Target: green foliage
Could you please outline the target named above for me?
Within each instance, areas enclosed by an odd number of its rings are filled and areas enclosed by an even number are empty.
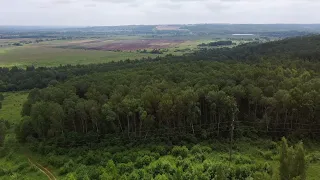
[[[76,167],[74,162],[72,161],[74,160],[70,160],[61,167],[60,166],[59,172],[61,175],[68,174],[66,173],[73,172],[75,167]]]
[[[211,148],[207,146],[196,145],[192,147],[191,152],[193,154],[197,154],[210,153],[212,152],[212,148]]]
[[[104,172],[100,175],[100,179],[103,180],[116,180],[120,177],[119,172],[116,166],[112,160],[109,160],[106,167],[103,171]]]
[[[138,157],[136,161],[135,165],[137,168],[141,168],[148,165],[153,161],[155,160],[154,158],[147,155],[146,155],[142,157]]]
[[[131,173],[134,169],[134,164],[131,162],[127,163],[119,163],[117,166],[118,171],[119,169],[119,174]]]
[[[155,161],[154,161],[147,167],[147,171],[155,177],[160,174],[175,174],[177,170],[175,163],[168,157],[166,158],[161,158]]]
[[[74,173],[70,173],[63,179],[66,180],[77,180],[77,179]]]
[[[188,155],[189,151],[187,147],[185,146],[179,147],[181,146],[176,146],[172,148],[171,153],[173,155],[177,157],[177,156],[181,156],[182,158],[186,158]]]
[[[279,167],[280,174],[280,178],[283,180],[288,180],[299,179],[304,180],[306,179],[306,175],[307,167],[305,157],[305,153],[302,142],[298,143],[295,147],[289,147],[285,138],[282,138],[280,156],[280,169]]]
[[[7,129],[5,123],[1,121],[0,122],[0,147],[2,147],[3,146],[5,141],[6,133],[7,130],[5,129]]]

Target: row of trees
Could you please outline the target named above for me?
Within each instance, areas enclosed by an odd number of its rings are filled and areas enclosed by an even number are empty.
[[[199,47],[204,46],[229,46],[233,44],[233,42],[231,41],[217,41],[215,42],[211,42],[206,44],[206,43],[199,44],[198,46],[201,46]]]
[[[112,133],[130,138],[135,137],[141,138],[152,135],[175,134],[191,134],[202,137],[211,136],[223,136],[227,134],[232,120],[236,121],[236,128],[240,129],[249,126],[269,134],[281,136],[293,131],[300,132],[300,134],[314,136],[319,133],[320,85],[319,73],[310,70],[278,67],[269,63],[252,65],[237,63],[198,61],[177,63],[150,63],[138,68],[107,72],[72,79],[62,84],[55,85],[42,90],[32,90],[23,108],[22,114],[24,117],[17,132],[18,136],[22,141],[29,136],[42,139],[64,136],[69,133],[88,134],[93,132],[100,135]]]

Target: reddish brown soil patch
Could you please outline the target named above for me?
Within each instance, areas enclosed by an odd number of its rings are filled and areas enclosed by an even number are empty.
[[[159,49],[168,48],[172,46],[175,46],[179,44],[185,42],[182,40],[164,40],[152,39],[150,40],[122,40],[113,42],[102,46],[89,48],[91,49],[98,50],[122,50],[126,51],[130,50],[149,49]]]

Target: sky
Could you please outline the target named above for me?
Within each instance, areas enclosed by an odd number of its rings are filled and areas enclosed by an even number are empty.
[[[209,23],[260,24],[273,23],[292,23],[296,24],[300,23],[305,24],[320,23],[320,0],[0,0],[0,25],[51,26],[99,26],[120,25],[163,24],[186,24]]]

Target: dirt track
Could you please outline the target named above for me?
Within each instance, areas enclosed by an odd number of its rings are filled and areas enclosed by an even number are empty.
[[[40,164],[36,162],[33,162],[28,156],[28,160],[31,165],[34,166],[47,176],[49,180],[57,180],[55,176],[54,176],[52,172],[46,168],[44,167]]]

